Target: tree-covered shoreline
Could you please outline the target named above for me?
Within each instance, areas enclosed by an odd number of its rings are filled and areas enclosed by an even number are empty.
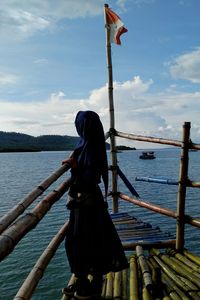
[[[6,132],[0,131],[0,152],[26,152],[49,151],[58,151],[73,150],[79,140],[79,137],[70,136],[52,135],[43,135],[35,137],[33,136],[21,133],[11,132]]]

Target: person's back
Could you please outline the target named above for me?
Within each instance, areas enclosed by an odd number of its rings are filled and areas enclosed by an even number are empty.
[[[76,115],[75,124],[78,133],[81,139],[70,158],[62,162],[67,162],[71,164],[71,186],[69,192],[69,196],[68,209],[70,209],[70,218],[68,230],[66,236],[65,247],[72,273],[77,277],[77,281],[74,286],[64,288],[64,293],[68,294],[73,292],[78,299],[88,299],[95,295],[101,294],[102,282],[103,275],[111,271],[118,271],[128,267],[128,263],[125,256],[122,245],[108,212],[106,203],[98,184],[103,180],[106,196],[108,187],[108,168],[106,151],[103,127],[98,115],[94,112],[90,111],[81,111]],[[89,274],[94,278],[90,283],[87,278]]]

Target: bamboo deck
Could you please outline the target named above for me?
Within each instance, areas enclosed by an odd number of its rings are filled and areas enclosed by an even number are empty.
[[[157,248],[161,248],[170,247],[175,245],[175,237],[174,237],[168,233],[162,232],[159,227],[152,227],[151,223],[146,223],[131,216],[127,213],[117,213],[111,215],[114,224],[118,232],[118,234],[122,242],[123,246],[125,250],[133,250],[136,246],[140,245],[145,249],[153,246]]]
[[[129,262],[129,269],[114,273],[108,273],[104,278],[101,299],[146,300],[158,299],[169,300],[189,300],[193,299],[196,300],[200,299],[200,258],[192,254],[185,250],[181,253],[175,251],[173,246],[175,242],[168,234],[161,232],[159,228],[154,228],[149,224],[139,221],[125,213],[111,215],[120,237],[125,248],[130,249],[126,251]],[[166,244],[172,245],[168,248],[162,250],[148,247],[148,243],[153,244],[159,248]],[[69,300],[67,296],[63,295],[61,300]],[[76,278],[72,275],[70,283]]]

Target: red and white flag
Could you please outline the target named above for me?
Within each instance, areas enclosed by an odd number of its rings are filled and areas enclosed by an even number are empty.
[[[107,19],[107,23],[110,27],[110,42],[112,43],[116,43],[117,45],[121,45],[120,36],[124,33],[128,31],[123,25],[125,24],[121,21],[121,20],[119,16],[115,13],[108,7],[105,7],[106,17]]]

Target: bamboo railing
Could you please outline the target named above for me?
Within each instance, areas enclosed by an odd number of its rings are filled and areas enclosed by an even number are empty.
[[[70,184],[70,179],[60,185],[57,190],[55,190],[45,197],[31,212],[26,214],[20,218],[8,228],[0,235],[0,261],[10,254],[14,249],[14,248],[23,237],[32,229],[36,226],[49,210],[54,203],[59,200],[62,196],[68,189]]]
[[[35,188],[21,201],[15,206],[5,215],[0,219],[0,234],[15,220],[16,220],[18,216],[22,214],[25,210],[27,208],[41,195],[42,195],[47,188],[60,177],[63,173],[67,171],[70,167],[68,164],[64,165],[54,172],[47,178],[43,181]]]
[[[160,138],[153,137],[147,136],[138,135],[123,133],[119,131],[115,131],[115,136],[123,138],[133,140],[145,142],[155,143],[169,145],[179,147],[183,146],[181,142],[176,140],[172,140]]]
[[[13,300],[30,300],[33,293],[36,288],[38,283],[42,277],[46,268],[54,255],[58,247],[63,240],[66,234],[66,231],[68,226],[68,222],[64,224],[60,230],[52,240],[47,247],[36,263],[24,282],[19,290]]]
[[[64,194],[68,189],[70,185],[70,179],[64,181],[55,189],[48,194],[29,212],[22,215],[23,212],[40,196],[59,178],[71,167],[67,164],[65,164],[52,173],[51,175],[44,180],[4,216],[0,220],[0,262],[11,253],[22,238],[30,232],[34,228],[35,228],[51,208]],[[62,242],[66,234],[68,223],[63,225],[63,226],[50,243],[35,265],[20,289],[14,299],[30,299],[40,279],[41,279],[46,268],[61,242]]]
[[[156,143],[165,145],[169,145],[181,148],[180,170],[179,174],[178,187],[177,210],[176,212],[171,211],[171,210],[154,205],[144,201],[132,198],[121,193],[117,193],[122,200],[128,201],[136,205],[149,209],[153,211],[176,219],[176,249],[181,251],[184,247],[184,233],[185,223],[198,227],[200,227],[200,220],[193,218],[190,216],[185,215],[185,208],[186,188],[191,187],[200,188],[200,182],[190,181],[188,177],[189,151],[191,149],[200,150],[200,145],[192,142],[190,138],[190,122],[185,122],[183,125],[182,141],[166,139],[148,136],[137,135],[124,133],[116,130],[114,131],[116,136],[122,138],[144,142]]]
[[[139,200],[132,197],[126,195],[122,193],[118,193],[119,197],[120,198],[128,202],[133,203],[133,204],[150,210],[172,218],[177,218],[177,212],[175,212],[167,208],[164,208],[146,201],[144,201],[141,199]],[[188,215],[184,215],[184,222],[193,226],[196,227],[200,228],[200,219],[196,219]]]

